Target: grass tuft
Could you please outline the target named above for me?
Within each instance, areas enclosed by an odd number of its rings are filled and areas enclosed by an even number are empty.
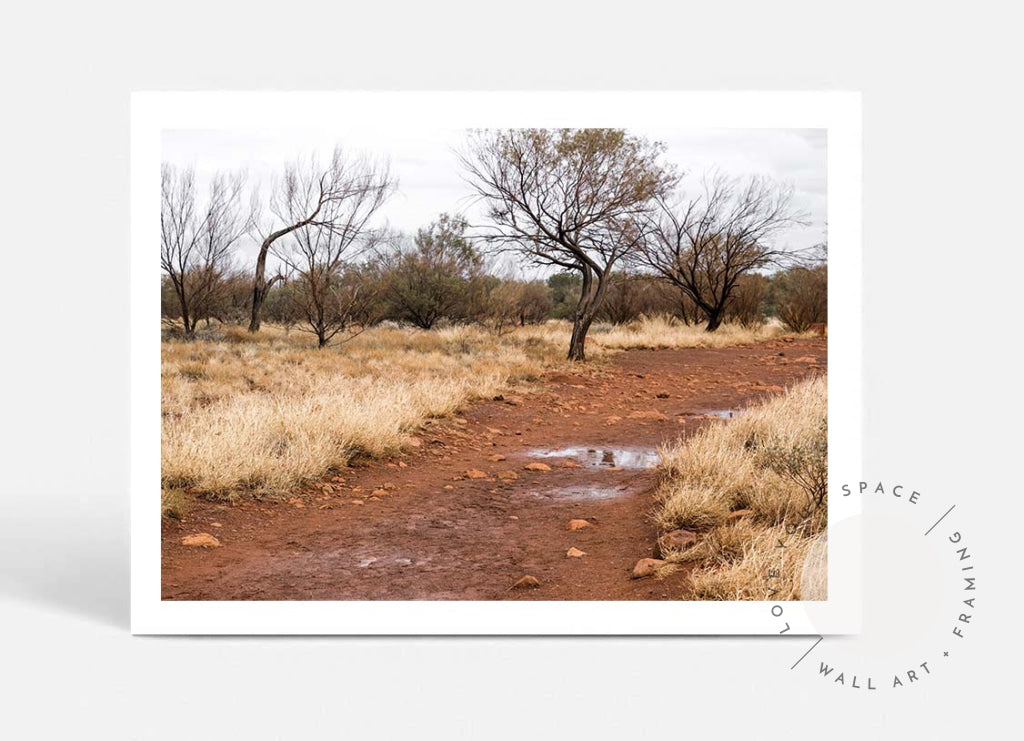
[[[670,562],[697,562],[701,565],[692,574],[695,596],[700,599],[765,600],[771,588],[780,590],[771,599],[799,599],[801,566],[817,536],[825,530],[827,514],[827,380],[821,376],[808,380],[730,420],[713,423],[689,439],[663,448],[656,523],[664,532],[683,527],[705,534],[694,548],[670,556]],[[752,514],[731,522],[729,513],[742,509],[752,510]]]

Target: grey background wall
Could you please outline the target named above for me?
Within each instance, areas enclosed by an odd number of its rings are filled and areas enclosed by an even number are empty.
[[[771,3],[477,3],[218,3],[186,1],[158,6],[124,2],[25,4],[6,10],[0,147],[4,277],[0,298],[4,318],[0,442],[0,609],[5,627],[0,637],[0,728],[18,731],[11,737],[197,738],[232,735],[265,738],[418,736],[520,738],[525,735],[794,737],[909,734],[952,738],[1007,717],[1014,702],[1010,684],[1017,648],[1014,532],[1022,510],[1009,464],[1016,459],[1019,372],[1015,355],[1021,154],[1018,27],[1001,4],[775,2]],[[864,92],[864,321],[865,475],[895,478],[956,498],[985,558],[986,593],[981,629],[952,677],[915,693],[874,700],[786,679],[792,644],[752,639],[153,639],[128,636],[128,135],[130,91],[146,89],[838,89]]]

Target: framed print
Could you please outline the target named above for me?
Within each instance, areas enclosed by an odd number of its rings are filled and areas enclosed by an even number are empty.
[[[701,92],[589,93],[151,92],[132,95],[132,628],[134,633],[458,634],[816,634],[853,632],[859,628],[859,540],[827,541],[830,529],[859,515],[859,498],[831,494],[828,481],[857,481],[860,470],[860,103],[856,94]]]

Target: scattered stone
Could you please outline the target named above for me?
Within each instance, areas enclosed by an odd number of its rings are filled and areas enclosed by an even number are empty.
[[[367,501],[376,502],[377,502],[381,501],[380,497],[376,496],[370,496]]]
[[[490,455],[489,460],[493,462],[499,462],[507,460],[505,455],[499,454],[495,454],[491,456]]]
[[[193,547],[212,548],[221,546],[220,541],[212,535],[208,533],[199,533],[183,537],[181,541],[182,545],[188,547]]]
[[[620,472],[624,470],[624,468],[620,466],[611,466],[613,467],[609,467],[602,469],[608,472]]]
[[[568,522],[567,529],[570,531],[576,531],[592,527],[592,525],[589,521],[582,519],[573,519]]]
[[[522,399],[518,397],[507,397],[504,399],[504,403],[511,406],[517,406],[522,403]]]
[[[684,529],[677,529],[662,535],[657,541],[659,553],[664,556],[673,551],[680,551],[691,547],[698,542],[699,536],[695,532]]]
[[[471,479],[483,479],[488,477],[487,473],[478,469],[470,469],[466,471],[466,476]]]
[[[664,560],[651,558],[642,558],[635,565],[632,572],[632,578],[637,579],[648,577],[656,573],[657,569],[666,563]]]
[[[209,524],[213,527],[217,528],[221,528],[222,526],[222,524],[218,522],[212,522]]]
[[[399,461],[398,463],[398,467],[401,468],[407,468],[408,464],[407,463],[403,461]]]
[[[581,558],[587,554],[575,547],[570,547],[566,553],[566,556],[572,558]]]
[[[621,421],[622,417],[617,415],[611,415],[605,419],[606,424],[613,424],[617,423]]]
[[[371,494],[371,498],[374,497],[378,497],[387,496],[389,493],[389,491],[385,489],[382,488],[373,490]]]
[[[517,520],[521,519],[519,517],[514,515],[510,515],[509,518],[511,520]]]
[[[444,490],[449,490],[449,491],[454,489],[454,486],[449,484],[443,487]]]
[[[488,427],[487,426],[487,430],[490,434],[497,435],[503,434],[502,430],[496,428]]]
[[[409,446],[415,448],[420,448],[424,442],[420,438],[416,437],[410,437],[407,442]]]
[[[575,460],[570,459],[565,461],[560,464],[562,468],[581,468],[583,464],[581,464]]]
[[[525,575],[512,585],[512,589],[528,589],[539,588],[540,584],[539,580],[535,577],[531,575]]]
[[[463,418],[455,417],[454,419],[453,417],[453,422],[459,425],[464,425],[469,424],[467,420]]]
[[[531,463],[524,466],[524,470],[534,471],[547,472],[552,470],[550,466],[546,464],[542,463]]]
[[[364,501],[360,499],[352,499],[354,500],[350,500],[350,503],[354,505],[363,505]]]
[[[287,504],[296,508],[304,508],[304,504],[300,498],[293,497],[287,500]]]
[[[514,471],[509,470],[507,471],[502,471],[497,473],[497,478],[501,480],[515,480],[519,478],[518,474]]]

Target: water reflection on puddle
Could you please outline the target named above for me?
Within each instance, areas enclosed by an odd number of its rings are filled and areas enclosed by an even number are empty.
[[[701,413],[705,415],[726,419],[732,419],[738,416],[742,411],[733,409],[731,410],[726,410],[707,410]]]
[[[585,466],[596,467],[618,467],[630,469],[642,469],[655,467],[660,459],[655,449],[643,448],[612,448],[597,446],[593,447],[581,446],[572,446],[555,449],[536,449],[526,452],[529,456],[537,458],[560,458],[573,459]]]
[[[543,495],[553,498],[563,498],[583,500],[599,500],[617,498],[630,492],[628,487],[578,485],[549,490]]]

